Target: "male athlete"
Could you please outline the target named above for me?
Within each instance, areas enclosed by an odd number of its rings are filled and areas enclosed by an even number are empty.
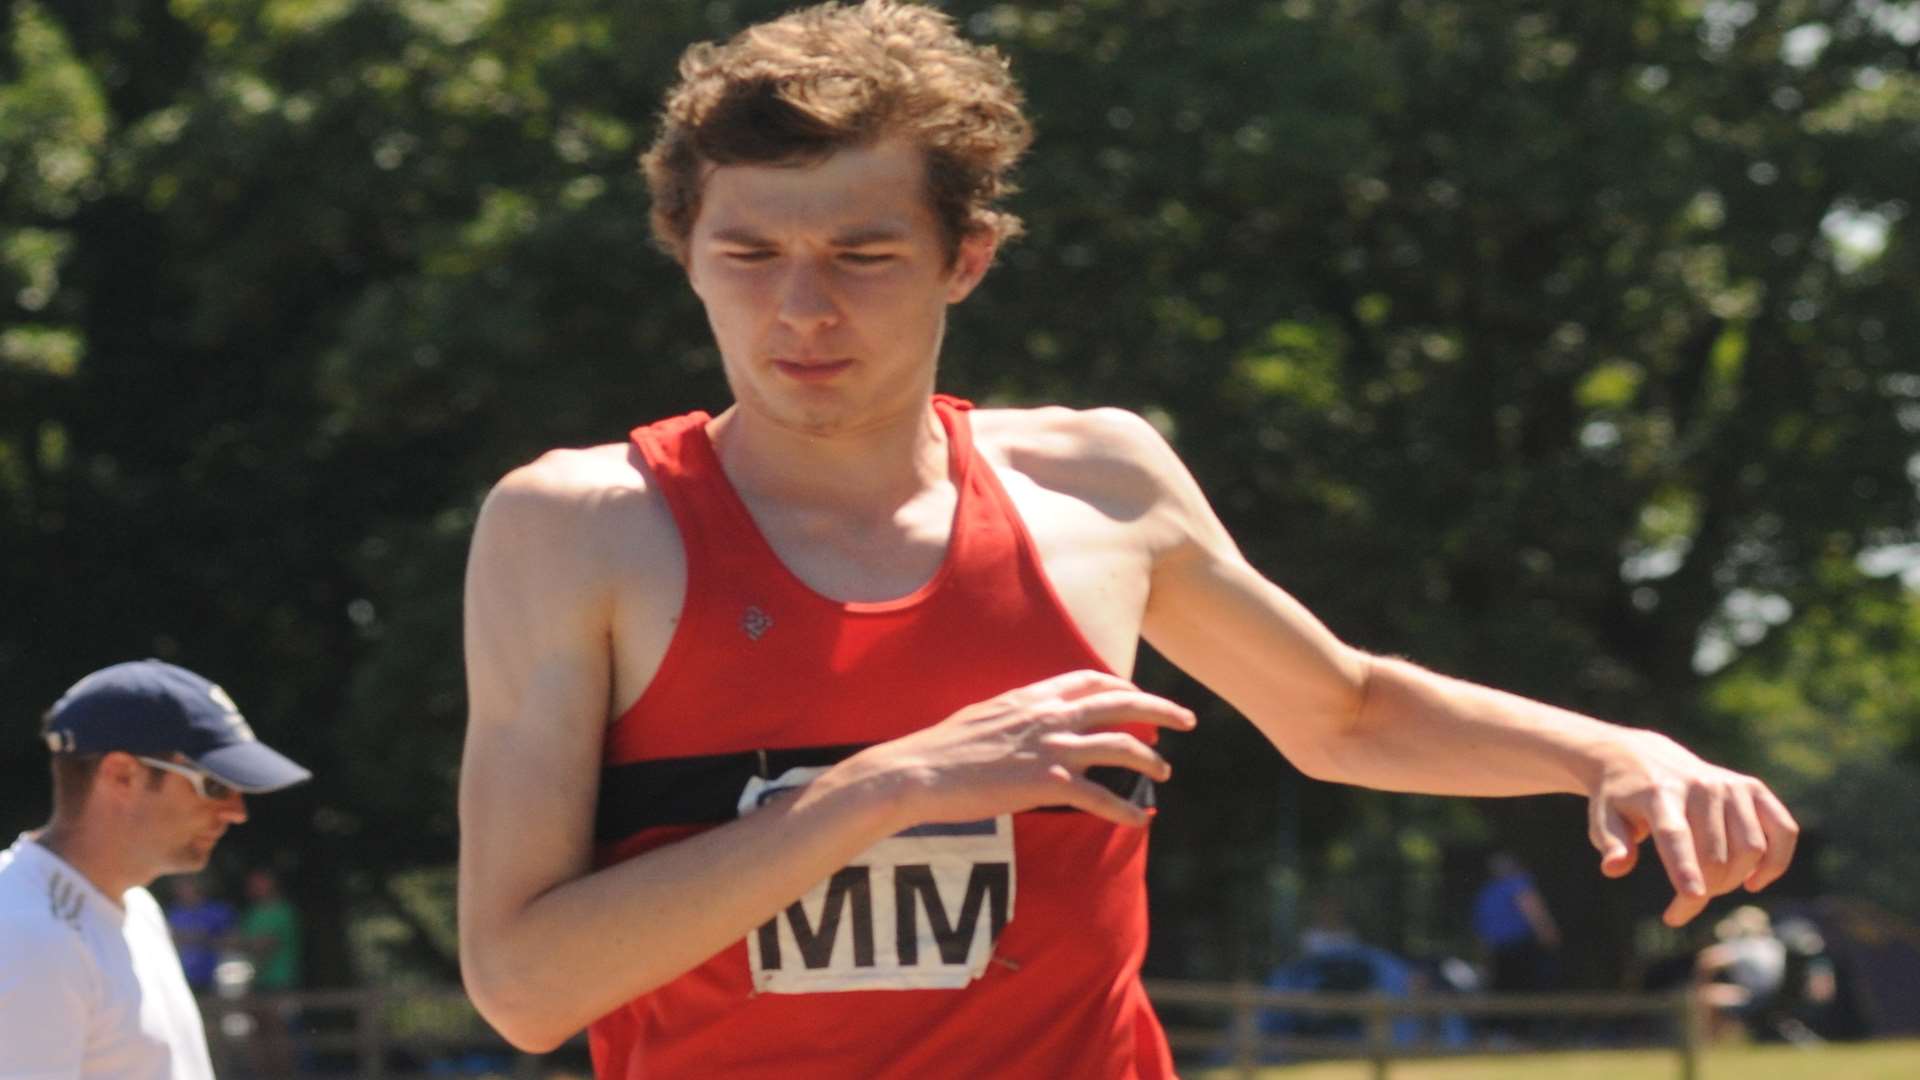
[[[1651,835],[1677,892],[1666,917],[1683,923],[1717,894],[1769,884],[1789,862],[1797,826],[1762,783],[1705,763],[1661,734],[1623,728],[1351,649],[1245,562],[1174,451],[1141,419],[1116,410],[979,410],[933,393],[946,309],[972,292],[1017,222],[995,207],[1030,132],[1002,60],[958,37],[945,15],[897,0],[803,10],[687,53],[646,166],[656,232],[705,306],[733,396],[730,408],[641,426],[627,443],[550,453],[504,478],[480,515],[468,569],[466,644],[471,711],[461,789],[460,929],[465,982],[486,1018],[522,1048],[550,1049],[588,1024],[599,1076],[1158,1077],[1172,1075],[1170,1053],[1137,978],[1146,943],[1143,872],[1152,785],[1170,776],[1154,737],[1194,726],[1191,712],[1127,682],[1141,637],[1241,710],[1299,768],[1322,779],[1393,790],[1487,796],[1564,792],[1586,796],[1603,873],[1622,876]]]

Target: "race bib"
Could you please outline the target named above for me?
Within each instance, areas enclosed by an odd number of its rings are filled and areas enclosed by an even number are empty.
[[[982,975],[1001,931],[1013,915],[1015,884],[1011,815],[975,822],[916,826],[879,842],[797,900],[747,937],[755,991],[769,993],[811,993],[856,990],[961,988]],[[752,777],[742,794],[738,809],[743,817],[780,792],[803,785],[825,770],[795,767],[772,780]]]

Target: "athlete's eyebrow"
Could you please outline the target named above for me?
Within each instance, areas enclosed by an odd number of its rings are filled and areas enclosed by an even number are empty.
[[[872,244],[897,242],[907,238],[911,232],[905,226],[893,223],[880,223],[858,226],[836,234],[831,242],[837,247],[858,247]]]
[[[896,243],[910,237],[910,228],[900,223],[882,222],[849,227],[832,235],[830,239],[831,246],[849,248],[884,243]],[[716,229],[708,236],[712,242],[749,247],[770,246],[776,242],[769,235],[749,226],[729,226]]]
[[[830,243],[836,248],[861,248],[867,244],[894,244],[908,236],[908,229],[902,225],[881,222],[881,225],[857,225],[840,233],[834,233]],[[738,244],[744,248],[754,248],[775,242],[771,236],[746,225],[733,225],[724,229],[715,229],[707,237],[719,244]]]
[[[744,246],[764,246],[771,243],[770,238],[755,230],[745,227],[731,227],[717,230],[709,235],[713,241]]]

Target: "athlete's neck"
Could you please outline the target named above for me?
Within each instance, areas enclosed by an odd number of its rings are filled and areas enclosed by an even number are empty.
[[[887,518],[904,503],[949,480],[947,433],[926,398],[891,416],[877,417],[856,428],[829,433],[809,432],[779,425],[759,413],[736,404],[710,423],[707,429],[732,484],[746,497],[760,496],[857,517]]]
[[[104,842],[91,831],[57,817],[36,833],[28,834],[35,842],[58,857],[92,884],[115,906],[124,908],[123,894],[133,887],[146,884],[151,878],[142,879],[115,857],[113,845]]]

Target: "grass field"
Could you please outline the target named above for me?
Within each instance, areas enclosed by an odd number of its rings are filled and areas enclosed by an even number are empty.
[[[1703,1060],[1702,1080],[1917,1080],[1920,1076],[1920,1041],[1833,1044],[1808,1050],[1789,1046],[1733,1047],[1708,1051]],[[1390,1080],[1677,1080],[1682,1073],[1677,1051],[1595,1051],[1547,1054],[1521,1054],[1393,1063],[1388,1072]],[[1261,1080],[1371,1080],[1371,1066],[1362,1061],[1265,1068],[1258,1074]],[[1188,1073],[1189,1080],[1229,1080],[1239,1075],[1230,1069]]]

